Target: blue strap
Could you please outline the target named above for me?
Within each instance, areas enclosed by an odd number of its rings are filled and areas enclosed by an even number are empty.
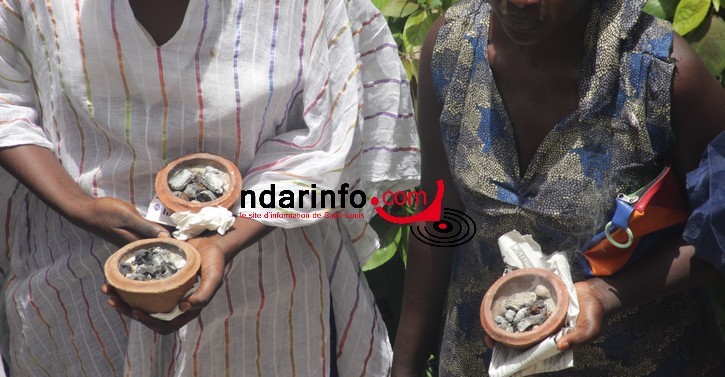
[[[614,202],[616,202],[616,209],[612,220],[612,224],[618,228],[625,229],[628,227],[628,222],[631,215],[634,210],[634,207],[628,203],[624,201],[618,199]]]

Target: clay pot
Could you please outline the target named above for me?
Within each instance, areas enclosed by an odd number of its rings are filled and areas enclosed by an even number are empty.
[[[566,285],[558,276],[548,269],[538,268],[523,268],[511,272],[498,279],[487,291],[482,301],[480,312],[481,323],[487,335],[497,342],[514,349],[527,349],[560,330],[564,323],[569,305],[569,297]],[[498,315],[502,315],[506,310],[503,305],[503,300],[518,292],[533,292],[536,285],[544,285],[549,291],[551,297],[556,305],[555,309],[549,316],[537,329],[518,333],[508,332],[498,327],[493,319]]]
[[[197,273],[200,267],[200,256],[197,250],[189,244],[172,238],[158,238],[135,241],[120,249],[108,258],[104,266],[104,271],[108,284],[113,287],[124,301],[132,307],[150,313],[166,313],[174,309],[183,296],[197,282]],[[157,246],[162,247],[182,255],[186,261],[185,265],[168,278],[158,280],[138,281],[125,277],[119,270],[120,263],[137,250],[144,248],[152,248]]]
[[[172,161],[158,172],[155,181],[155,189],[158,198],[170,213],[189,211],[197,214],[202,208],[221,206],[225,208],[230,209],[241,196],[242,180],[242,176],[236,165],[230,161],[217,155],[206,153],[196,153],[181,157]],[[229,186],[219,198],[208,202],[195,203],[176,197],[168,184],[169,177],[173,177],[176,172],[183,169],[198,166],[211,166],[227,174],[230,178],[230,182]]]

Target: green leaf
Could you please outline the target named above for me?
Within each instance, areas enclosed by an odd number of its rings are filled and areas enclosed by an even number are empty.
[[[408,80],[410,80],[414,77],[416,73],[412,64],[412,61],[408,59],[403,58],[401,61],[407,76]]]
[[[388,0],[384,6],[380,7],[380,11],[387,17],[402,18],[408,16],[417,10],[420,6],[416,1],[406,0]]]
[[[644,11],[654,16],[659,18],[668,20],[672,20],[676,10],[677,5],[679,0],[648,0],[644,8]]]
[[[399,249],[404,266],[407,266],[407,258],[408,242],[410,235],[410,226],[404,226],[400,245],[399,244]]]
[[[720,0],[712,0],[712,2],[716,12],[719,12],[720,8]]]
[[[706,21],[702,28],[697,30],[687,38],[693,48],[705,64],[710,72],[714,75],[722,82],[725,71],[725,21],[721,18],[714,15]]]
[[[458,3],[459,0],[443,0],[443,9],[446,10],[452,6],[453,5],[457,3]]]
[[[439,9],[443,7],[443,4],[441,0],[427,0],[427,2],[428,8]]]
[[[682,0],[678,5],[675,12],[673,23],[674,30],[681,35],[684,35],[695,29],[705,18],[710,8],[711,0]]]
[[[385,6],[388,1],[389,0],[371,0],[372,4],[377,8],[380,9],[384,6]]]
[[[413,79],[417,80],[418,68],[418,60],[414,60],[410,58],[404,58],[406,59],[402,59],[402,63],[407,75],[408,79],[412,81]]]
[[[415,214],[416,210],[415,206],[412,204],[407,204],[404,206],[405,214],[405,215],[410,216]]]
[[[382,265],[393,257],[398,249],[398,247],[402,238],[402,227],[394,224],[389,224],[389,225],[383,234],[380,241],[382,246],[380,249],[376,250],[371,258],[363,267],[363,271],[368,271],[376,268]]]
[[[430,11],[424,10],[418,10],[410,15],[407,19],[403,33],[403,39],[405,51],[407,53],[416,61],[419,57],[420,49],[425,41],[426,35],[435,18]]]

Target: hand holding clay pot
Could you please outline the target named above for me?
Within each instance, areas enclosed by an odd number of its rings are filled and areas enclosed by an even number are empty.
[[[555,274],[550,270],[539,268],[523,268],[511,272],[498,279],[487,291],[482,302],[480,311],[481,323],[487,335],[494,340],[510,348],[519,349],[525,349],[532,346],[558,331],[563,326],[569,304],[569,298],[565,283]]]
[[[160,320],[150,316],[147,311],[132,307],[124,300],[119,292],[109,284],[104,285],[102,289],[103,293],[109,296],[109,304],[120,313],[133,318],[158,333],[167,334],[176,331],[198,316],[200,312],[214,296],[222,283],[226,264],[234,255],[234,251],[240,248],[227,245],[222,241],[230,239],[214,234],[191,239],[187,243],[176,240],[171,240],[198,250],[200,268],[201,272],[201,281],[197,290],[179,303],[179,309],[183,311],[179,316],[169,321]]]
[[[165,313],[174,309],[186,292],[190,290],[196,281],[201,259],[196,249],[187,243],[170,238],[159,238],[142,240],[133,242],[120,249],[108,258],[104,267],[105,275],[108,283],[129,306],[150,313]]]
[[[580,311],[576,323],[575,328],[560,339],[556,346],[562,351],[587,344],[598,336],[601,331],[605,316],[609,310],[607,310],[607,306],[611,307],[612,303],[609,305],[602,300],[602,295],[598,293],[596,288],[598,280],[596,278],[575,283],[575,287]]]

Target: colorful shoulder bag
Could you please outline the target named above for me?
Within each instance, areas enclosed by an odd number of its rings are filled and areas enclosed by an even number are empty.
[[[587,276],[609,276],[636,260],[648,251],[667,228],[685,222],[689,215],[688,203],[683,190],[678,184],[671,169],[668,165],[656,178],[644,187],[629,195],[619,194],[615,200],[616,209],[612,219],[605,227],[603,231],[587,242],[577,256],[578,261]]]

